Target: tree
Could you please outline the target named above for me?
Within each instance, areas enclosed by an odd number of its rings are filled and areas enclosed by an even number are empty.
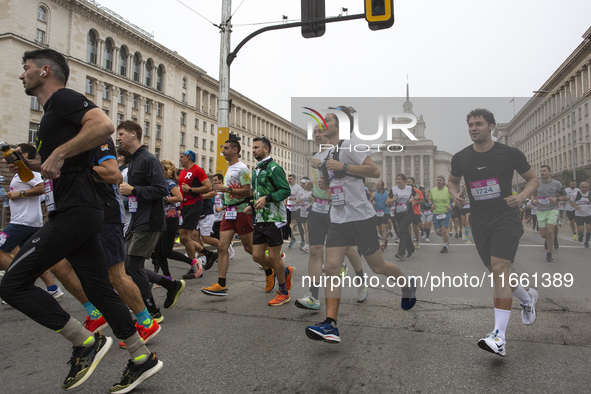
[[[577,169],[576,171],[576,175],[577,185],[581,183],[580,182],[584,181],[588,181],[589,177],[589,173],[585,170],[581,169]],[[561,176],[563,185],[568,186],[569,182],[573,179],[573,171],[571,170],[566,169],[562,172]]]

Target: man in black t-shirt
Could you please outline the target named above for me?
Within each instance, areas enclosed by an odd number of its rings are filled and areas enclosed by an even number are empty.
[[[64,258],[70,261],[81,281],[87,297],[104,315],[115,335],[127,345],[131,358],[120,381],[109,389],[112,393],[132,388],[162,368],[162,362],[157,359],[156,354],[148,351],[136,330],[127,308],[110,284],[99,234],[103,219],[102,203],[96,189],[92,173],[93,163],[93,149],[113,133],[113,124],[105,114],[84,96],[65,87],[69,74],[69,68],[63,56],[54,50],[42,49],[26,52],[23,57],[24,71],[20,78],[23,82],[26,94],[35,96],[45,110],[39,129],[37,148],[41,156],[41,163],[26,163],[31,169],[40,171],[43,176],[48,219],[41,229],[28,240],[15,257],[0,284],[0,297],[12,306],[46,327],[59,333],[72,343],[73,349],[70,372],[62,385],[65,390],[75,388],[86,380],[110,348],[112,340],[99,332],[94,335],[62,309],[55,299],[45,291],[35,286],[35,281],[41,274]],[[11,164],[10,169],[16,172],[17,168]]]
[[[528,163],[523,153],[515,148],[493,141],[491,133],[496,124],[493,113],[485,109],[476,109],[468,114],[467,121],[472,144],[453,156],[448,188],[455,204],[461,208],[467,201],[461,198],[460,181],[464,177],[471,206],[470,224],[476,248],[484,264],[494,275],[494,295],[495,327],[493,331],[478,342],[480,348],[505,357],[505,334],[511,310],[512,294],[522,301],[522,319],[525,325],[532,325],[536,318],[535,306],[539,293],[534,289],[525,290],[520,286],[509,288],[509,271],[517,250],[523,231],[518,208],[525,198],[533,194],[539,183],[534,171]],[[522,192],[516,195],[512,195],[511,183],[515,170],[528,182]]]

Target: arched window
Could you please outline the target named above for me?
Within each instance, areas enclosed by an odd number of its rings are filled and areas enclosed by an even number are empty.
[[[141,62],[139,53],[135,52],[133,59],[132,70],[133,81],[140,83],[140,64]]]
[[[121,47],[118,58],[119,72],[119,74],[123,76],[127,76],[127,67],[128,55],[127,51],[125,47]]]
[[[39,6],[37,12],[38,12],[37,17],[39,21],[46,22],[47,20],[47,15],[46,17],[47,12],[45,8],[43,6]]]
[[[145,65],[145,85],[149,87],[153,86],[152,85],[153,73],[153,64],[151,59],[148,59],[148,60]]]
[[[162,65],[159,65],[158,70],[157,68],[156,83],[156,88],[157,90],[162,92],[163,90],[163,81],[164,69]]]
[[[90,30],[87,35],[87,61],[91,63],[96,64],[97,60],[97,43],[96,34],[91,30]]]
[[[105,42],[103,52],[103,67],[108,70],[112,71],[113,67],[113,47],[111,39],[107,39]]]

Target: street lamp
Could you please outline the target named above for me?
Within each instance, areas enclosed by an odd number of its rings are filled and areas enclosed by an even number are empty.
[[[572,104],[572,96],[570,88],[569,90],[541,90],[533,91],[533,93],[552,93],[563,92],[568,93],[569,99],[570,115],[571,131],[572,147],[571,151],[572,157],[573,179],[576,183],[576,171],[575,148],[575,143],[574,116]]]

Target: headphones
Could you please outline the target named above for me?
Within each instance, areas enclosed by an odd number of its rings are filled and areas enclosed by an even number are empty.
[[[46,73],[46,71],[42,71],[40,75],[40,76],[44,76]]]
[[[132,139],[135,139],[135,134],[132,134]]]

